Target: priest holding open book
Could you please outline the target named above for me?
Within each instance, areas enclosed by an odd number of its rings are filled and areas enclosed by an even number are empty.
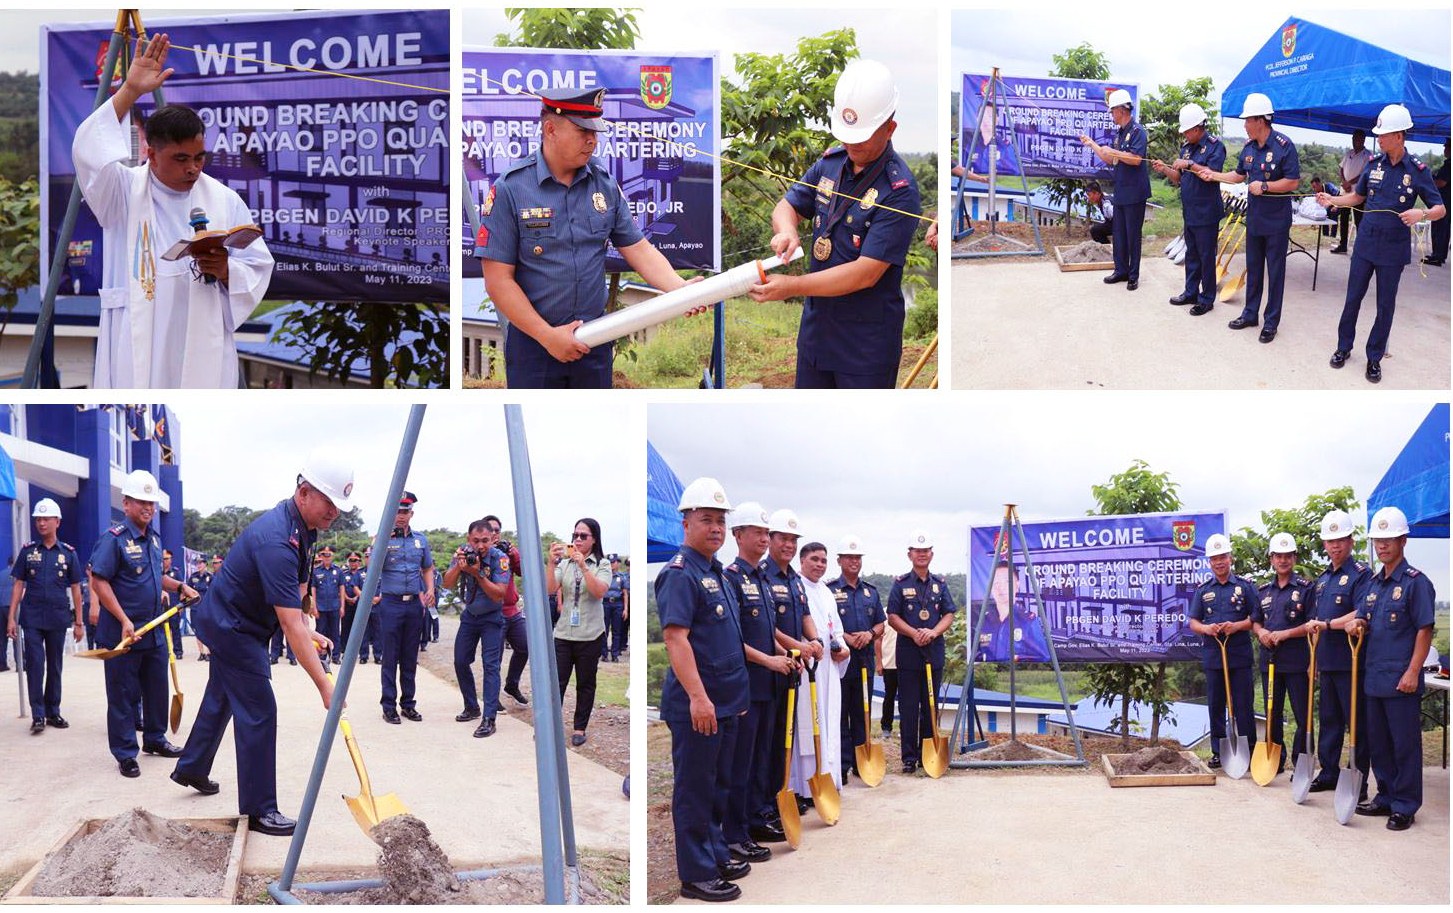
[[[137,99],[162,87],[174,70],[165,67],[169,38],[163,34],[139,43],[124,84],[80,126],[73,144],[73,156],[83,196],[104,229],[104,274],[94,384],[97,388],[237,387],[239,371],[234,332],[265,297],[274,262],[255,229],[249,231],[250,210],[237,193],[202,172],[207,155],[203,123],[192,109],[175,105],[158,108],[145,123],[145,164],[128,167],[131,155],[129,115]],[[214,242],[187,245],[210,227]]]

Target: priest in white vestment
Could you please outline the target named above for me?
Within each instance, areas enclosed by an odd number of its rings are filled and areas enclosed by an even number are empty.
[[[818,635],[828,652],[816,667],[818,726],[820,731],[822,772],[830,774],[837,789],[842,790],[840,735],[842,690],[841,679],[849,665],[850,655],[843,639],[844,629],[837,612],[835,597],[823,580],[827,567],[827,553],[824,545],[814,542],[804,545],[800,554],[801,575],[810,613]],[[817,772],[812,726],[810,691],[811,680],[805,668],[802,672],[798,695],[797,727],[794,738],[791,786],[800,797],[811,797],[807,780]]]
[[[130,114],[137,99],[160,88],[173,71],[164,67],[170,40],[161,34],[138,50],[123,85],[80,126],[73,143],[73,157],[82,194],[105,232],[100,317],[94,383],[97,388],[237,388],[240,373],[234,333],[263,300],[275,262],[260,238],[244,248],[167,261],[160,256],[176,242],[194,237],[191,215],[199,209],[213,231],[252,224],[251,212],[236,192],[202,172],[206,154],[204,126],[196,113],[183,106],[166,106],[155,111],[145,126],[148,153],[144,164],[131,167]]]

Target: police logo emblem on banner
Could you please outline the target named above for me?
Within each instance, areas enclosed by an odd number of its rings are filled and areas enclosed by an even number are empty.
[[[592,202],[596,212],[604,214],[607,210],[607,205],[605,197],[602,192],[597,191],[592,194]]]
[[[1196,544],[1195,521],[1174,521],[1172,525],[1173,543],[1178,550],[1188,551]]]
[[[642,65],[640,69],[640,94],[647,107],[657,111],[671,102],[673,82],[671,67],[666,65]]]
[[[1281,51],[1284,56],[1290,56],[1295,52],[1298,23],[1293,22],[1283,29],[1281,37]]]

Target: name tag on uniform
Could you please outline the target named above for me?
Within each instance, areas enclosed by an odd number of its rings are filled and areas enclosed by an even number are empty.
[[[708,576],[701,578],[701,584],[707,591],[715,593],[719,590],[719,585],[713,577]]]

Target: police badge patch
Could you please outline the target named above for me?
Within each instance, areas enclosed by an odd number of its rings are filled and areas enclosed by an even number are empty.
[[[607,211],[607,203],[604,194],[598,191],[592,194],[592,204],[597,212],[603,214]]]

